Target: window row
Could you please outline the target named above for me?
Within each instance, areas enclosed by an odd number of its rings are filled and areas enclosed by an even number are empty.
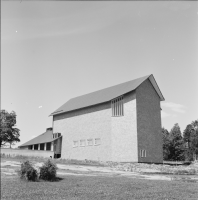
[[[124,101],[123,96],[121,96],[111,101],[112,115],[113,116],[123,116],[124,114]]]
[[[86,139],[88,140],[83,139],[78,141],[79,140],[74,140],[73,143],[73,147],[78,147],[78,146],[82,147],[87,146],[100,145],[101,143],[101,142],[100,138],[96,138],[94,139]]]
[[[53,139],[57,138],[61,136],[61,133],[53,133]]]
[[[141,149],[140,152],[140,157],[146,157],[146,150]]]
[[[29,144],[28,149],[33,150],[45,150],[45,147],[47,151],[51,151],[51,142],[45,144],[43,143],[41,143],[40,146],[38,144],[30,145]],[[46,144],[46,148],[45,146]]]

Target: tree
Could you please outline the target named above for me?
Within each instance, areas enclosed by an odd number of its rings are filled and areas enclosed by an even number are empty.
[[[183,133],[183,139],[185,146],[185,160],[191,161],[193,160],[193,156],[192,141],[192,134],[194,130],[192,125],[190,124],[189,123],[186,127],[186,128]]]
[[[13,111],[9,113],[5,110],[1,110],[0,123],[0,146],[2,146],[6,144],[7,143],[9,143],[11,149],[11,145],[15,143],[16,142],[20,142],[20,138],[19,140],[20,135],[20,131],[19,129],[14,127],[16,124],[16,113]]]
[[[198,120],[194,120],[196,121],[192,121],[191,125],[197,130],[198,128]]]
[[[193,127],[192,139],[191,143],[193,154],[193,159],[195,159],[195,157],[198,153],[198,120],[196,120],[191,123],[191,124]]]
[[[186,127],[186,128],[183,133],[183,139],[186,147],[185,150],[185,159],[191,161],[195,159],[195,155],[198,154],[198,120],[193,121],[190,125],[189,123]]]
[[[170,149],[169,151],[170,146],[169,133],[165,128],[162,128],[162,132],[163,144],[163,160],[168,160],[170,153]]]
[[[176,161],[177,160],[179,161],[184,160],[184,144],[179,125],[176,123],[171,130],[169,136],[170,145],[169,148],[170,153],[168,157],[168,160],[172,160]]]

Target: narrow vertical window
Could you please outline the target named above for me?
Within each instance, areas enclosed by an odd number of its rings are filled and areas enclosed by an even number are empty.
[[[115,102],[116,100],[115,108],[116,106],[116,112],[115,116],[118,116],[118,100],[116,98]]]
[[[146,157],[146,150],[141,149],[140,152],[140,157],[143,157],[141,158]]]
[[[123,116],[124,114],[124,105],[123,96],[122,96],[120,97],[119,97],[111,101],[112,115],[113,116]]]
[[[113,105],[112,107],[113,109],[113,116],[115,116],[115,101],[112,101]]]

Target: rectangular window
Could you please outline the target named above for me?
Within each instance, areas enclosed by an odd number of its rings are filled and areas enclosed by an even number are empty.
[[[142,150],[141,148],[140,153],[140,157],[146,157],[146,150]]]
[[[73,147],[78,147],[78,141],[73,141]]]
[[[46,144],[46,150],[49,151],[51,150],[51,142],[50,142]]]
[[[80,140],[80,146],[85,146],[86,144],[85,140]]]
[[[92,146],[93,144],[93,139],[87,139],[87,144],[88,146]]]
[[[100,138],[95,138],[94,146],[95,145],[100,145],[101,143],[101,142]]]
[[[40,150],[44,150],[44,143],[43,143],[41,144],[40,145]]]
[[[33,145],[31,145],[27,147],[29,148],[27,149],[31,149],[32,151]]]
[[[34,150],[38,150],[38,144],[35,144],[34,146]]]
[[[112,100],[111,103],[112,112],[112,116],[116,117],[117,116],[124,116],[124,105],[123,96],[121,96],[117,98]]]
[[[54,139],[60,137],[61,135],[61,133],[54,133],[53,136]]]

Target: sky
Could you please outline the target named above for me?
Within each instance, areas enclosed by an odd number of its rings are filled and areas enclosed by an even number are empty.
[[[187,125],[198,118],[198,2],[194,1],[144,1],[107,1],[40,1],[1,1],[1,108],[10,112],[15,111],[17,115],[17,126],[20,130],[20,136],[21,142],[17,143],[15,147],[45,132],[46,128],[52,127],[52,117],[48,116],[59,107],[71,98],[95,91],[144,76],[153,74],[165,99],[161,104],[162,110],[162,126],[170,131],[174,124],[178,122],[182,132]]]

